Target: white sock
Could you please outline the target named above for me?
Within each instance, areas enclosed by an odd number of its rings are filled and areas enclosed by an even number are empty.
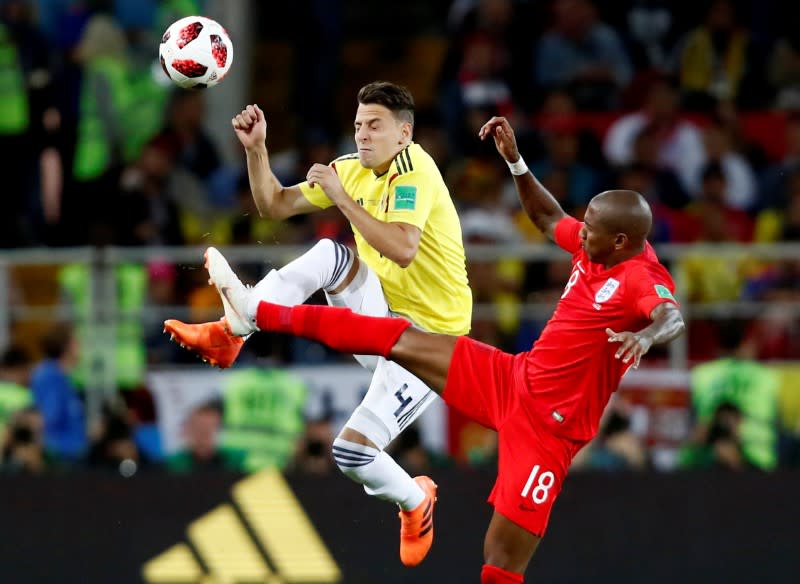
[[[337,288],[348,274],[355,260],[353,252],[343,245],[328,239],[322,239],[308,251],[279,270],[272,270],[253,287],[250,293],[247,309],[249,318],[255,318],[259,303],[263,300],[286,306],[293,306],[304,302],[319,289],[328,290]]]
[[[367,494],[396,503],[404,510],[409,511],[419,506],[425,500],[425,493],[411,476],[387,454],[374,448],[337,438],[333,445],[333,454],[337,465],[344,474],[353,480],[363,485]]]

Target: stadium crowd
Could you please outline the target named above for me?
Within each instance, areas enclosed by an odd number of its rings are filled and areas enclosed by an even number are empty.
[[[653,243],[770,243],[800,241],[800,51],[792,15],[782,3],[708,0],[699,5],[648,0],[602,3],[589,0],[456,0],[429,4],[440,21],[431,26],[445,46],[432,99],[417,111],[415,138],[437,160],[458,208],[466,244],[546,242],[520,209],[508,171],[492,150],[476,139],[477,130],[492,114],[510,117],[531,170],[570,213],[580,218],[591,196],[612,186],[640,191],[654,209]],[[175,90],[154,66],[154,48],[167,25],[178,17],[203,11],[203,3],[189,0],[138,3],[1,0],[0,12],[0,71],[6,80],[0,88],[0,168],[5,179],[6,209],[0,216],[0,246],[5,249],[86,246],[142,246],[306,244],[325,236],[350,245],[352,236],[345,219],[334,210],[281,222],[257,218],[244,167],[226,163],[217,137],[207,131],[206,93]],[[89,466],[118,468],[122,461],[178,471],[205,468],[251,470],[269,463],[315,473],[333,469],[327,450],[334,431],[325,415],[303,421],[303,388],[274,367],[258,379],[241,379],[242,393],[195,409],[183,425],[187,449],[166,459],[158,452],[153,401],[142,381],[147,366],[197,362],[161,334],[161,318],[134,319],[117,327],[120,362],[131,364],[116,371],[119,396],[104,402],[98,424],[88,426],[83,392],[89,365],[80,358],[81,321],[89,307],[85,265],[65,265],[54,276],[59,297],[72,305],[72,324],[50,327],[35,338],[12,338],[0,365],[0,425],[3,471],[28,472]],[[777,307],[800,299],[800,264],[797,259],[771,261],[697,253],[670,268],[686,275],[680,297],[693,304],[747,301],[775,302],[777,309],[746,320],[691,319],[688,339],[695,427],[679,455],[679,466],[771,469],[800,463],[800,429],[779,428],[777,382],[760,361],[799,359],[800,318]],[[477,310],[471,336],[512,352],[528,349],[545,320],[529,318],[523,309],[527,302],[556,303],[570,269],[569,261],[469,261],[468,271],[475,302],[493,307],[491,316]],[[116,275],[126,293],[118,301],[129,310],[186,305],[196,323],[219,313],[218,299],[204,272],[154,258],[147,266],[121,265]],[[273,154],[273,168],[284,185],[302,181],[311,163],[326,162],[351,149],[350,120],[321,115],[318,102],[297,99],[297,145]],[[643,441],[631,428],[630,410],[621,399],[608,414],[602,434],[575,464],[591,468],[648,468],[651,464]],[[333,354],[266,333],[248,343],[241,362],[281,364],[342,359]],[[247,387],[282,387],[274,414],[259,418],[278,446],[265,452],[259,436],[216,437],[255,401]],[[415,432],[408,432],[396,446],[405,465],[450,464],[424,451]],[[719,391],[714,384],[735,360],[742,390]],[[336,91],[335,79],[314,75],[308,94]],[[345,13],[342,1],[318,9],[320,20]],[[12,282],[12,301],[25,303],[24,286]],[[342,39],[321,51],[329,60]],[[493,445],[480,460],[491,465]],[[380,77],[379,55],[373,72]]]

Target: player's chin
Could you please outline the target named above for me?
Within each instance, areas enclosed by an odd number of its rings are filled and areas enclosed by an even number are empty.
[[[358,155],[360,163],[363,167],[369,169],[373,169],[375,165],[374,157],[369,152],[359,151]]]

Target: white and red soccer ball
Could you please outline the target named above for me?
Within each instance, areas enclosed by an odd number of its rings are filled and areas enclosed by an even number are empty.
[[[162,37],[159,52],[161,66],[168,77],[180,87],[190,89],[200,89],[217,85],[225,76],[229,70],[233,61],[233,45],[227,32],[218,22],[204,16],[189,16],[176,21],[167,28]]]

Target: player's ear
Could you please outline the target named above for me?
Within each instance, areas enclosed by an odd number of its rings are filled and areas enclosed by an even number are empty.
[[[397,143],[402,143],[407,141],[411,139],[412,133],[412,125],[408,122],[404,122],[401,127],[401,140]]]
[[[628,242],[628,236],[623,233],[618,233],[615,238],[614,248],[618,250],[622,249],[626,247]]]

